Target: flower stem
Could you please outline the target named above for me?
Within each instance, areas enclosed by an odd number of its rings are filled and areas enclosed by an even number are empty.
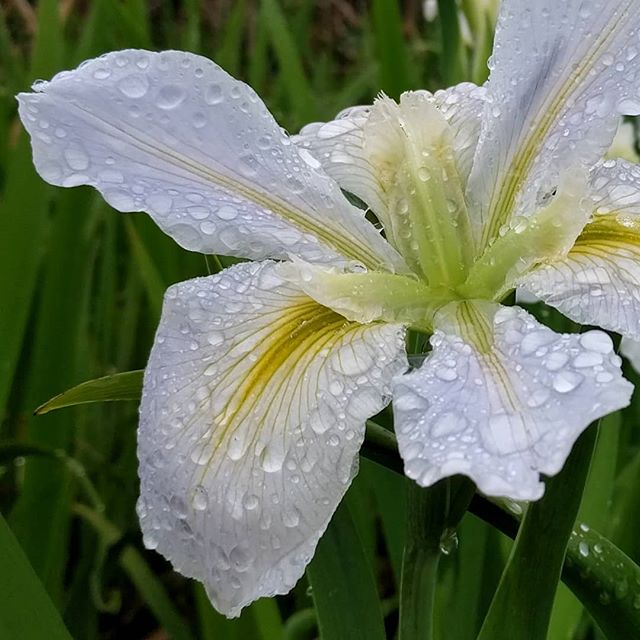
[[[474,484],[467,479],[456,477],[444,480],[429,488],[422,488],[410,481],[408,488],[408,504],[407,537],[403,558],[400,600],[399,640],[430,640],[433,636],[433,614],[439,561],[442,554],[447,552],[447,539],[455,539],[455,528],[466,510],[475,490]]]

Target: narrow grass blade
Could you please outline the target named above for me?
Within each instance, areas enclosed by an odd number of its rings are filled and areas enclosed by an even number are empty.
[[[228,17],[226,21],[224,31],[221,35],[221,40],[220,45],[216,52],[215,57],[216,62],[226,70],[230,74],[235,76],[241,74],[241,66],[242,40],[247,23],[246,16],[246,0],[237,0],[232,6]]]
[[[280,4],[278,0],[262,0],[263,16],[280,69],[282,82],[286,90],[288,99],[294,112],[290,120],[294,120],[297,125],[316,119],[316,109],[313,93],[302,64],[302,57],[296,47],[295,42]]]
[[[451,86],[466,79],[464,45],[461,36],[457,3],[450,0],[438,0],[438,11],[441,29],[441,54],[440,58],[442,78],[445,86]]]
[[[129,218],[125,218],[125,227],[132,252],[133,257],[137,265],[140,276],[146,291],[149,307],[156,319],[160,318],[164,293],[167,287],[161,275],[144,243],[132,222]]]
[[[400,11],[400,3],[388,0],[373,0],[371,7],[371,15],[376,57],[378,65],[378,88],[394,98],[398,98],[402,92],[413,87],[413,79],[410,73],[408,47],[403,34],[402,17]]]
[[[344,502],[335,513],[330,524],[318,545],[315,556],[307,570],[313,593],[322,640],[384,640],[385,636],[383,620],[375,583],[348,508]]]
[[[0,515],[0,587],[0,638],[31,639],[46,638],[50,640],[72,640],[58,613],[2,515]]]
[[[27,326],[28,316],[32,304],[38,270],[42,257],[41,247],[45,244],[46,220],[49,192],[32,168],[31,151],[26,136],[22,135],[9,160],[3,197],[0,203],[0,238],[7,249],[0,251],[0,297],[12,303],[0,305],[0,417],[4,413]]]

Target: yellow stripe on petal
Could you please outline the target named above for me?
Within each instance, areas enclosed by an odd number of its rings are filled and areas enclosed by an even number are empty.
[[[621,375],[619,359],[608,336],[598,330],[579,335],[563,335],[555,333],[521,309],[484,302],[451,303],[436,316],[436,330],[431,339],[432,350],[420,368],[394,379],[394,418],[400,453],[404,460],[406,474],[424,487],[457,473],[469,476],[484,494],[522,500],[536,500],[542,495],[544,488],[540,474],[553,475],[559,471],[579,434],[596,418],[627,405],[633,388]]]
[[[387,405],[392,377],[407,369],[402,326],[386,324],[359,325],[310,299],[301,289],[279,277],[275,262],[239,264],[216,275],[181,283],[168,289],[158,331],[145,375],[139,435],[141,497],[138,510],[147,546],[158,549],[181,573],[202,580],[216,609],[232,617],[256,598],[289,591],[304,571],[319,538],[357,469],[357,454],[364,435],[364,422]]]
[[[372,269],[406,271],[403,260],[366,219],[362,211],[349,203],[335,183],[308,152],[295,146],[251,88],[233,78],[202,56],[173,51],[158,53],[136,50],[110,53],[34,86],[35,92],[19,94],[19,113],[32,138],[34,162],[41,176],[52,184],[68,187],[87,184],[97,188],[111,206],[120,211],[146,211],[167,234],[189,250],[255,259],[273,258],[284,259],[293,254],[315,262],[331,263],[355,260]],[[46,121],[52,135],[40,131],[40,123]]]
[[[469,183],[468,197],[478,211],[476,231],[481,250],[498,237],[502,227],[514,216],[529,216],[555,188],[562,173],[571,165],[593,166],[604,155],[613,137],[618,113],[632,113],[640,109],[636,94],[640,69],[628,62],[634,57],[637,37],[636,1],[591,3],[587,8],[583,2],[572,0],[559,4],[550,0],[542,0],[533,7],[523,0],[510,0],[502,4],[492,62],[492,69],[487,88],[491,104],[486,108],[486,117]]]
[[[521,286],[578,323],[597,325],[635,339],[640,339],[640,218],[634,215],[610,213],[605,215],[597,215],[591,223],[587,225],[566,258],[537,268],[521,280]]]

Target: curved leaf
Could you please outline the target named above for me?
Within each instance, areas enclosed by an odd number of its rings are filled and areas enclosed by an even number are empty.
[[[42,415],[54,410],[81,404],[128,400],[139,400],[141,395],[143,370],[135,370],[115,374],[84,382],[61,393],[40,406],[35,411],[35,415]]]

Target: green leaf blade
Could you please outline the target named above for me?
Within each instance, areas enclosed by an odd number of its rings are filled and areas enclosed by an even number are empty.
[[[42,415],[52,411],[81,404],[87,404],[105,402],[131,400],[139,400],[142,388],[143,370],[135,370],[110,375],[84,382],[61,393],[40,406],[34,411],[38,415]]]
[[[24,553],[3,517],[0,515],[0,586],[0,638],[47,638],[47,640],[71,640],[71,636],[65,626],[58,612],[35,573]]]
[[[348,507],[344,502],[336,512],[330,524],[318,545],[315,556],[307,569],[307,574],[311,583],[322,640],[385,640],[385,633],[383,619],[375,583]]]

